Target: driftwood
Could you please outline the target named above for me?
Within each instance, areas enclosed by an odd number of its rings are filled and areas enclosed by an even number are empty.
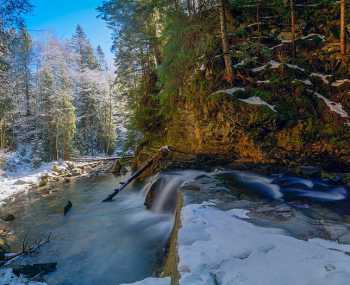
[[[111,202],[116,195],[117,195],[123,190],[133,181],[137,178],[148,168],[155,162],[158,157],[159,159],[159,154],[157,154],[146,162],[143,166],[129,177],[126,181],[120,182],[119,187],[118,187],[105,199],[101,202]],[[172,150],[169,146],[164,146],[159,150],[160,156],[164,157],[169,154]]]

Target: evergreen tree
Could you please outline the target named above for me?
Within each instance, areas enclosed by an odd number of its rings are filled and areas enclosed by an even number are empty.
[[[100,45],[99,45],[96,50],[96,55],[97,63],[99,70],[104,71],[108,71],[108,65],[106,61],[105,54],[103,50]]]
[[[12,95],[9,91],[13,89],[13,83],[11,79],[11,70],[13,66],[10,61],[11,55],[12,45],[16,36],[16,31],[23,23],[22,15],[30,11],[32,7],[27,0],[8,0],[6,1],[0,1],[0,87],[0,148],[7,147],[11,143],[9,133],[12,122],[12,112],[15,106]]]
[[[93,69],[97,68],[98,66],[96,58],[94,54],[93,49],[83,29],[80,25],[77,25],[76,29],[71,41],[71,45],[73,50],[78,57],[78,61],[79,67],[82,70],[86,68]]]

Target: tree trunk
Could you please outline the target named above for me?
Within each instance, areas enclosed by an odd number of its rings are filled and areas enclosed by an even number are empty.
[[[221,31],[222,45],[224,58],[225,66],[225,78],[228,82],[232,83],[233,79],[233,75],[232,62],[231,58],[230,49],[227,37],[227,28],[226,17],[225,0],[220,0],[220,21]]]
[[[294,60],[296,56],[296,46],[295,42],[296,36],[296,22],[295,17],[294,4],[294,0],[290,0],[290,9],[291,21],[291,25],[292,43],[292,55]]]
[[[347,53],[346,34],[346,0],[340,0],[340,47],[341,55],[345,58]]]

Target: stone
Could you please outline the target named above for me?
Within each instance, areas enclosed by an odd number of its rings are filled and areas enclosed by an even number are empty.
[[[122,167],[122,166],[119,160],[116,160],[113,164],[113,166],[111,168],[111,173],[116,174],[120,174]]]
[[[7,222],[14,221],[15,220],[15,216],[12,214],[8,214],[0,218],[2,219],[2,220]]]

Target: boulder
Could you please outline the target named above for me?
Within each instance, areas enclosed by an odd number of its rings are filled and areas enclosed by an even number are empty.
[[[122,166],[119,160],[116,160],[113,164],[111,168],[111,173],[116,174],[120,174],[122,169]]]
[[[39,185],[39,187],[43,187],[47,185],[49,181],[49,177],[46,173],[46,175],[41,176],[39,183],[38,187]]]
[[[2,220],[7,222],[14,221],[15,220],[15,216],[12,214],[8,214],[0,218],[2,219]]]

